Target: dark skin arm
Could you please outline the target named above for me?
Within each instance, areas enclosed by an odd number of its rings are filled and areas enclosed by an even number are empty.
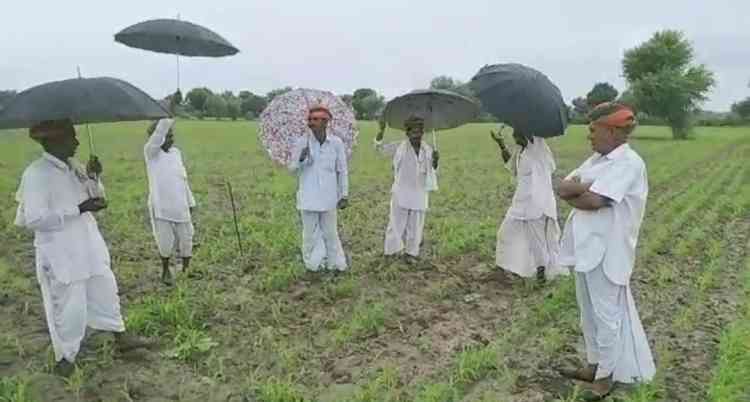
[[[438,169],[439,161],[440,156],[438,151],[436,150],[434,150],[432,154],[432,163],[433,169]]]
[[[80,214],[87,212],[97,212],[103,209],[107,209],[107,201],[102,198],[90,198],[83,202],[78,206]]]
[[[500,130],[496,132],[491,130],[490,133],[493,140],[497,143],[501,150],[501,155],[505,164],[511,159],[511,154],[504,142],[502,135],[503,126],[501,126]]]
[[[585,191],[584,193],[578,196],[571,198],[565,200],[568,204],[577,209],[591,211],[600,209],[606,207],[610,206],[610,200],[607,198],[595,193],[589,191]]]

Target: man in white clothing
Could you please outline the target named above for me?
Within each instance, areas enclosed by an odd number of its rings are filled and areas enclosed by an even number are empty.
[[[174,146],[173,119],[162,119],[153,123],[148,130],[149,139],[143,148],[149,185],[148,205],[153,232],[162,261],[162,281],[168,285],[172,285],[172,276],[169,268],[171,255],[177,254],[182,260],[183,271],[187,271],[192,257],[193,237],[192,211],[196,203],[189,185],[188,178],[180,150]]]
[[[491,135],[501,149],[501,156],[516,182],[516,188],[511,205],[497,233],[496,266],[523,277],[531,277],[536,274],[537,281],[543,283],[547,279],[569,272],[557,264],[560,231],[557,221],[557,206],[552,185],[552,175],[556,168],[553,156],[544,139],[540,137],[528,137],[514,129],[513,136],[518,148],[513,154],[506,147],[501,132],[491,131]]]
[[[630,286],[630,279],[635,259],[635,252],[640,226],[644,216],[648,190],[646,166],[640,157],[627,143],[628,137],[637,125],[634,114],[628,107],[614,103],[606,103],[596,107],[591,113],[590,140],[595,153],[564,180],[556,183],[556,193],[574,208],[569,217],[564,230],[560,258],[562,264],[575,267],[577,296],[588,362],[588,367],[563,373],[570,377],[591,383],[588,390],[591,401],[606,396],[616,383],[631,383],[651,380],[656,372],[650,348],[638,314]]]
[[[338,137],[327,135],[326,131],[328,122],[333,116],[327,108],[321,105],[313,107],[308,111],[308,125],[312,132],[303,136],[296,142],[288,169],[299,177],[299,186],[297,197],[297,208],[300,212],[303,227],[302,240],[302,253],[304,264],[309,271],[318,272],[322,267],[341,272],[347,270],[347,262],[339,236],[337,225],[337,209],[345,209],[348,205],[348,174],[346,154],[344,144]]]
[[[14,224],[35,231],[36,271],[42,294],[48,327],[57,363],[56,372],[66,376],[71,373],[87,327],[115,333],[118,347],[123,350],[146,345],[136,339],[122,336],[125,329],[121,314],[116,280],[110,268],[110,256],[93,214],[108,207],[106,201],[90,194],[103,194],[100,181],[91,179],[102,172],[101,164],[94,158],[89,161],[86,173],[73,158],[78,144],[74,127],[69,120],[43,122],[31,128],[29,136],[43,146],[45,153],[24,171],[16,197],[19,204]]]
[[[393,157],[394,180],[391,191],[390,214],[385,236],[384,251],[385,256],[392,256],[405,251],[407,262],[414,263],[419,257],[428,202],[429,192],[437,190],[437,182],[436,169],[438,168],[439,154],[422,140],[424,129],[424,119],[417,116],[411,116],[404,123],[407,139],[389,144],[383,146],[384,124],[381,124],[381,129],[375,140],[376,149],[385,155]]]

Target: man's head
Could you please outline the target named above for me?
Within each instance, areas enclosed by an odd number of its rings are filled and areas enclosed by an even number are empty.
[[[404,125],[406,131],[406,135],[412,143],[420,143],[424,133],[424,118],[414,115],[413,115],[405,120]]]
[[[40,143],[44,150],[48,153],[64,161],[74,156],[79,143],[76,137],[76,131],[71,121],[67,119],[63,120],[44,121],[32,126],[29,130],[29,134],[32,139]]]
[[[174,138],[173,125],[169,130],[161,147],[164,152],[169,152],[169,150],[174,144]],[[159,120],[154,120],[148,128],[147,131],[148,136],[152,136],[159,122]]]
[[[637,121],[632,110],[624,105],[612,102],[607,102],[596,106],[589,114],[590,123],[588,137],[595,152],[605,155],[627,142],[629,136],[634,130],[637,125]]]
[[[328,123],[333,117],[329,109],[322,105],[318,105],[313,107],[309,109],[308,114],[308,127],[316,134],[320,133],[324,133],[327,127]]]

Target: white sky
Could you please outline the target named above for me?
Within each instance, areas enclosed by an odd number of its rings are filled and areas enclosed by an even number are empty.
[[[412,89],[426,87],[435,75],[448,75],[466,81],[483,65],[501,62],[522,62],[545,72],[561,89],[566,101],[584,94],[598,81],[609,81],[621,90],[625,87],[620,67],[623,51],[649,38],[656,29],[683,29],[696,48],[697,59],[716,73],[718,83],[705,107],[714,110],[727,110],[732,102],[750,95],[750,0],[634,0],[621,2],[582,0],[571,1],[541,0],[506,1],[496,0],[379,0],[368,2],[337,0],[298,1],[286,0],[131,0],[127,1],[83,0],[1,0],[0,23],[0,89],[22,89],[47,81],[74,77],[78,64],[85,76],[112,76],[125,79],[159,98],[176,89],[175,57],[128,48],[113,41],[113,34],[129,25],[151,18],[180,17],[213,29],[241,50],[236,56],[218,59],[182,58],[182,90],[204,85],[214,90],[250,90],[261,95],[274,88],[288,85],[325,89],[347,94],[360,87],[372,87],[390,98]]]

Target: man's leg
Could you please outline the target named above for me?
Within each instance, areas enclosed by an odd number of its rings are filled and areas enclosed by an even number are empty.
[[[593,320],[596,330],[594,338],[599,352],[599,358],[596,378],[600,379],[610,377],[614,371],[622,351],[621,344],[623,321],[627,312],[626,307],[626,287],[613,284],[605,275],[602,266],[586,273],[586,281],[593,311]]]
[[[192,222],[176,223],[176,234],[178,244],[179,254],[182,259],[183,272],[188,272],[189,267],[192,256],[194,228]]]
[[[392,198],[390,205],[389,221],[386,229],[384,245],[384,255],[389,256],[394,255],[400,252],[404,249],[404,244],[403,240],[406,228],[408,215],[408,210],[399,207]]]
[[[327,265],[337,271],[345,271],[347,267],[346,257],[339,237],[337,223],[337,209],[321,213],[320,225],[327,254]]]
[[[613,283],[607,278],[601,265],[591,271],[584,273],[578,273],[578,278],[581,278],[580,287],[585,287],[581,293],[586,295],[587,303],[584,299],[584,306],[586,306],[586,317],[584,331],[588,349],[592,342],[596,351],[596,356],[589,355],[589,364],[596,358],[595,374],[593,382],[585,388],[584,399],[589,400],[594,400],[610,393],[614,385],[613,375],[622,352],[622,330],[626,312],[626,288]]]
[[[135,349],[143,347],[147,347],[152,344],[136,337],[125,335],[125,328],[121,312],[120,302],[116,280],[111,271],[108,274],[95,276],[86,281],[87,302],[88,310],[88,326],[91,328],[114,333],[117,350],[122,353]]]
[[[422,242],[425,219],[426,214],[425,211],[409,210],[406,227],[406,254],[415,258],[419,257],[420,253],[420,247]]]
[[[321,252],[319,243],[323,240],[321,239],[320,218],[320,213],[311,211],[300,211],[303,229],[302,236],[302,254],[304,263],[307,270],[314,272],[319,270],[324,254]]]
[[[576,296],[579,308],[580,318],[580,323],[583,334],[586,353],[587,362],[590,366],[594,366],[598,365],[600,356],[596,339],[596,335],[595,314],[586,280],[586,273],[575,272],[576,292]]]
[[[125,328],[120,309],[120,302],[117,284],[114,276],[110,270],[107,275],[100,275],[89,278],[86,282],[87,308],[88,310],[87,325],[91,328],[98,330],[112,332],[124,332]]]
[[[173,280],[171,272],[169,268],[170,262],[170,258],[174,251],[176,238],[174,229],[172,223],[168,221],[154,218],[152,216],[152,222],[153,232],[161,259],[162,266],[161,281],[168,286],[173,284]]]
[[[81,342],[85,335],[87,310],[85,281],[78,281],[67,284],[58,281],[53,277],[50,269],[46,267],[39,267],[37,271],[48,327],[56,361],[62,367],[67,366],[62,374],[67,375],[72,371],[72,366],[79,351]]]

